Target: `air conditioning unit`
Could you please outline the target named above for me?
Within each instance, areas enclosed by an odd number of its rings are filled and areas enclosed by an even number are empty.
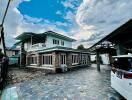
[[[46,47],[45,43],[41,43],[40,42],[39,47]]]
[[[67,65],[61,65],[62,72],[66,72],[68,69]]]
[[[42,47],[46,47],[45,42],[44,44],[43,42]]]

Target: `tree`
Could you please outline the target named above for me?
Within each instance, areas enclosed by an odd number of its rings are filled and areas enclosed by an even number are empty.
[[[82,44],[78,46],[77,49],[80,50],[85,50],[84,46]]]

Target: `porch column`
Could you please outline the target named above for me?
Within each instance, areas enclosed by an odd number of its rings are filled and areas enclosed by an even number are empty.
[[[66,58],[66,64],[69,69],[72,65],[72,53],[67,53]]]
[[[97,70],[100,71],[100,58],[99,53],[100,52],[96,51],[96,60],[97,66]]]
[[[61,61],[59,60],[61,60],[60,57],[60,52],[54,52],[54,64],[53,62],[55,70],[58,68],[60,68]]]
[[[112,55],[110,53],[108,54],[109,60],[110,65],[112,65],[113,61]]]
[[[40,54],[36,54],[37,58],[37,67],[40,67],[42,64],[42,58]]]
[[[52,52],[52,64],[55,69],[56,66],[56,52]]]
[[[79,53],[79,63],[81,66],[82,62],[82,53]]]
[[[26,59],[26,65],[27,67],[30,63],[30,58],[27,54]]]
[[[90,60],[91,62],[90,56],[91,55],[87,54],[87,64],[89,67],[91,63]]]
[[[21,43],[20,58],[20,67],[25,67],[26,61],[26,53],[24,49],[24,42]]]

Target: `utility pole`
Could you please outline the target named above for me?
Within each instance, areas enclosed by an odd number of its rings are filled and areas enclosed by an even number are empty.
[[[0,25],[0,29],[1,39],[1,43],[4,54],[6,55],[6,51],[5,48],[6,50],[5,42],[4,33],[4,29],[3,25],[6,17],[9,6],[11,0],[8,0],[8,1],[5,11],[2,21],[2,23]]]

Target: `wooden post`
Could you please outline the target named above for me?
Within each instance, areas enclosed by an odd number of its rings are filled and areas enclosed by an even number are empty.
[[[111,66],[113,62],[113,60],[112,55],[109,53],[108,52],[109,62]]]
[[[22,41],[21,45],[20,56],[20,67],[25,67],[26,61],[25,62],[26,57],[24,47],[24,43]]]
[[[100,71],[100,58],[99,53],[100,52],[96,51],[96,60],[97,66],[97,70]]]
[[[72,64],[72,53],[67,53],[66,58],[66,64],[68,68],[71,68]]]

